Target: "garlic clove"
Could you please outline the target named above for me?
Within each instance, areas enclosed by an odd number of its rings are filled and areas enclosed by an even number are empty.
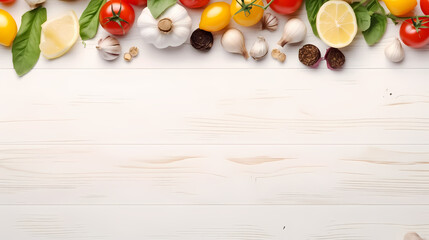
[[[264,37],[260,36],[259,35],[257,40],[252,47],[250,51],[250,55],[253,59],[257,60],[261,60],[262,59],[267,55],[269,47]]]
[[[96,47],[99,51],[100,55],[106,60],[110,61],[116,59],[121,55],[122,49],[120,44],[118,40],[115,38],[111,36],[107,36],[107,37],[98,41],[98,45]]]
[[[250,58],[246,48],[244,36],[240,30],[233,28],[229,28],[223,35],[221,39],[221,43],[223,47],[227,52],[241,54],[246,59]]]
[[[282,63],[286,60],[286,55],[283,53],[278,49],[273,49],[271,53],[271,56],[275,59]]]
[[[281,47],[284,47],[287,43],[291,43],[291,44],[300,42],[304,40],[307,32],[307,29],[305,23],[301,20],[297,18],[292,18],[286,23],[284,27],[284,31],[282,36],[278,43]]]
[[[277,30],[278,26],[278,18],[270,13],[266,13],[261,20],[262,26],[262,30],[274,31]]]
[[[397,38],[395,38],[385,49],[385,54],[386,58],[395,63],[401,62],[405,57],[405,52],[399,39]]]

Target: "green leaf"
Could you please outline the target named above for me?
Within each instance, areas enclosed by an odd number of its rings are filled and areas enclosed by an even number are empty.
[[[358,27],[362,32],[368,30],[371,24],[371,16],[369,12],[365,6],[361,5],[358,3],[353,3],[352,6],[354,10],[356,16],[357,22]]]
[[[369,2],[366,6],[368,10],[369,11],[373,13],[377,13],[382,15],[386,15],[385,10],[379,2],[378,0],[373,0]]]
[[[79,20],[80,30],[80,36],[82,40],[86,40],[91,39],[95,36],[98,30],[99,24],[99,15],[101,7],[105,4],[106,0],[91,0],[86,8],[83,12]]]
[[[147,2],[147,6],[149,9],[153,17],[156,19],[168,8],[172,6],[177,3],[177,0],[148,0]]]
[[[381,15],[381,14],[376,13],[371,16],[371,24],[368,30],[364,31],[363,34],[366,41],[368,45],[373,45],[379,41],[382,38],[386,31],[387,25],[387,18],[385,15]]]
[[[40,49],[39,47],[41,35],[41,26],[47,19],[47,13],[45,7],[39,7],[25,13],[22,17],[21,21],[21,25],[12,46],[13,65],[16,72],[20,77],[30,71],[38,61],[40,54]]]
[[[315,34],[315,36],[319,37],[317,30],[316,24],[317,16],[319,10],[324,3],[328,1],[329,0],[305,0],[305,5],[307,13],[307,16],[311,26],[314,34]]]

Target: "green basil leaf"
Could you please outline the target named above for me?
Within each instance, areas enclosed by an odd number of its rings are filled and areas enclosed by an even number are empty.
[[[13,65],[16,72],[20,77],[25,74],[31,70],[37,62],[39,58],[41,52],[39,47],[41,35],[41,26],[47,19],[47,13],[45,7],[39,7],[27,12],[22,16],[21,25],[12,46]]]
[[[357,22],[358,27],[362,32],[368,30],[371,24],[371,16],[369,12],[365,6],[360,5],[358,4],[360,3],[354,3],[351,5],[353,8],[356,16]],[[358,7],[355,6],[359,5]]]
[[[83,12],[79,20],[80,30],[80,36],[82,40],[86,40],[94,38],[98,30],[99,24],[99,15],[101,7],[105,4],[106,0],[91,0],[86,8]]]
[[[305,0],[305,5],[307,13],[307,16],[311,26],[314,34],[315,34],[315,36],[319,37],[316,24],[317,16],[319,10],[324,3],[328,1],[329,0]]]
[[[172,6],[177,3],[177,0],[148,0],[147,2],[147,6],[149,9],[153,17],[156,19],[168,8]]]
[[[384,15],[378,14],[376,13],[371,16],[371,24],[368,30],[364,31],[363,34],[366,41],[368,45],[373,45],[379,41],[382,38],[386,31],[387,25],[387,17]]]
[[[377,13],[382,15],[386,15],[385,10],[379,2],[378,0],[373,0],[369,2],[366,6],[368,10],[369,11],[373,13]]]

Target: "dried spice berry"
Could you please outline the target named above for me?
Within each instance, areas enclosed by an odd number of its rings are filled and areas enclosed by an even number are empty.
[[[345,57],[344,55],[339,49],[335,48],[329,48],[326,53],[324,58],[327,62],[327,65],[329,69],[333,70],[341,68],[344,65],[345,61]]]
[[[192,46],[196,49],[202,51],[209,51],[213,45],[213,37],[212,33],[198,28],[192,34],[190,40]]]
[[[315,46],[311,44],[305,44],[299,51],[299,61],[305,65],[311,67],[316,67],[319,65],[321,58],[321,53],[319,49]]]

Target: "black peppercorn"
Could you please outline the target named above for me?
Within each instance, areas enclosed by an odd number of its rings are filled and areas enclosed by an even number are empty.
[[[299,51],[299,61],[305,65],[311,67],[317,67],[318,63],[320,62],[321,56],[320,50],[315,46],[311,44],[305,44]]]
[[[202,51],[209,51],[213,45],[213,37],[212,33],[198,28],[192,34],[190,40],[192,46],[196,49]]]
[[[327,65],[329,69],[333,69],[333,70],[341,68],[344,65],[345,61],[345,57],[344,55],[339,49],[335,48],[329,48],[326,53],[324,58],[327,62]]]

